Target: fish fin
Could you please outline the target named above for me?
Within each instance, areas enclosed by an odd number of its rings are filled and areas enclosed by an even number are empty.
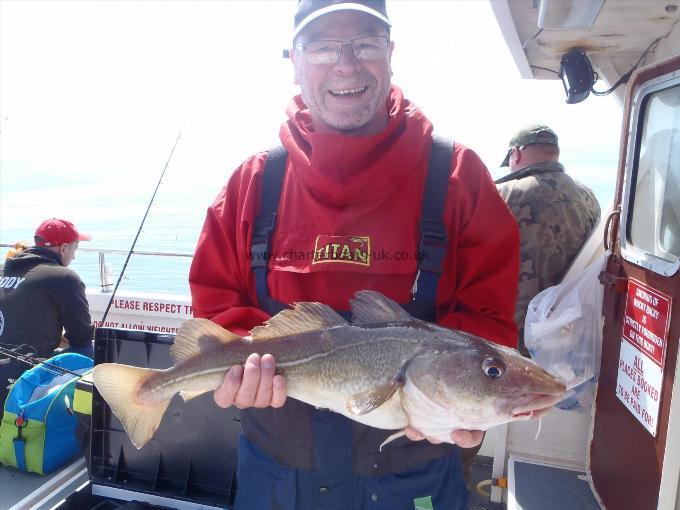
[[[401,307],[398,303],[378,292],[368,290],[364,290],[356,293],[354,298],[350,300],[350,304],[352,313],[352,322],[358,324],[365,323],[392,323],[413,320],[413,317]]]
[[[175,337],[174,343],[170,348],[170,354],[175,364],[176,364],[200,353],[233,341],[241,340],[241,337],[232,333],[208,319],[200,318],[195,319],[190,319],[184,322],[179,329]]]
[[[170,399],[155,403],[137,403],[136,394],[140,387],[156,370],[109,363],[95,365],[93,372],[93,382],[97,389],[121,423],[132,443],[137,449],[141,448],[153,437],[170,402]]]
[[[402,385],[402,383],[396,380],[392,380],[386,384],[362,393],[355,394],[349,399],[346,405],[349,412],[354,415],[361,416],[366,414],[379,407],[389,400]]]
[[[260,341],[324,329],[345,324],[345,320],[330,307],[324,304],[313,302],[302,302],[294,304],[293,308],[284,310],[266,321],[265,325],[254,328],[251,332],[253,341]]]
[[[534,438],[535,441],[537,441],[541,432],[542,426],[542,417],[539,416],[538,421],[538,426],[536,434]]]
[[[382,451],[383,447],[389,443],[399,438],[400,437],[405,436],[405,432],[403,429],[387,437],[381,444],[378,451]]]
[[[205,391],[180,391],[180,394],[184,401],[186,402],[195,398],[207,392]]]

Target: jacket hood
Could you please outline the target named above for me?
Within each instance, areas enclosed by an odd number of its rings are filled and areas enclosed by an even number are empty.
[[[55,263],[61,266],[61,262],[58,255],[48,249],[40,247],[33,247],[24,251],[5,261],[5,271],[20,271],[26,269],[39,263]]]
[[[288,120],[280,128],[280,138],[293,163],[290,168],[295,175],[312,193],[334,203],[345,204],[365,200],[371,196],[382,195],[399,185],[401,178],[405,173],[414,171],[429,154],[432,125],[416,105],[405,99],[401,90],[392,84],[386,106],[388,114],[387,126],[381,133],[371,136],[350,136],[332,133],[318,133],[314,131],[310,113],[300,95],[294,96],[287,110]]]

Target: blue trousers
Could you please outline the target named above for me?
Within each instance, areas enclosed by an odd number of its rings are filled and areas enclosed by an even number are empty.
[[[334,413],[326,412],[315,417],[314,430],[315,434],[316,468],[310,471],[291,468],[277,463],[242,435],[239,440],[237,488],[235,510],[415,510],[414,500],[421,498],[430,498],[433,510],[467,510],[468,496],[460,465],[460,450],[456,449],[453,454],[428,462],[404,473],[375,476],[352,474],[351,430],[348,419]]]

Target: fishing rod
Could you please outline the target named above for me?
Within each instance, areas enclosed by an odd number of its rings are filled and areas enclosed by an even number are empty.
[[[158,190],[181,136],[182,129],[180,129],[178,134],[162,172],[158,180],[154,191],[141,222],[131,247],[129,251],[107,306],[101,320],[101,324],[104,324],[107,316],[116,294],[118,288],[122,280],[125,271],[143,227],[145,221],[152,205]]]
[[[11,349],[7,349],[3,347],[0,347],[0,356],[15,360],[24,363],[33,367],[40,366],[46,370],[49,373],[53,375],[61,375],[70,374],[79,377],[83,375],[65,368],[33,357],[29,354],[24,354],[18,353]],[[23,343],[23,345],[16,346],[17,349],[21,347],[31,347]],[[1,365],[4,360],[0,360]]]

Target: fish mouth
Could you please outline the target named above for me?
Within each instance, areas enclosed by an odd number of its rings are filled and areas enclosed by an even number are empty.
[[[554,393],[529,393],[518,396],[502,398],[497,401],[496,405],[499,410],[513,419],[530,419],[542,417],[550,411],[553,406],[564,398],[564,391],[558,394]]]
[[[557,403],[564,397],[564,392],[557,394],[529,394],[521,396],[518,400],[515,400],[514,405],[510,411],[513,418],[526,417],[531,418],[543,416]]]

